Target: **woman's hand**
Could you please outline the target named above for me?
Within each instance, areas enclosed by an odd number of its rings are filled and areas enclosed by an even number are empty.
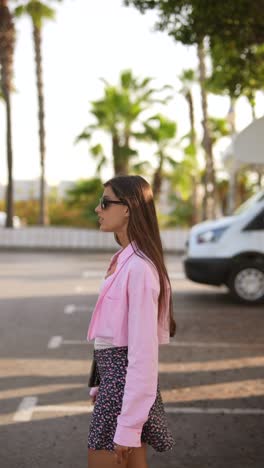
[[[93,387],[90,389],[90,393],[89,394],[91,399],[91,403],[94,405],[96,401],[97,396],[99,389],[99,387]]]
[[[92,405],[94,405],[96,401],[96,395],[90,397]]]
[[[130,447],[114,444],[114,449],[115,457],[117,464],[122,464],[124,460],[126,463],[128,459],[128,455],[132,452],[133,449]]]

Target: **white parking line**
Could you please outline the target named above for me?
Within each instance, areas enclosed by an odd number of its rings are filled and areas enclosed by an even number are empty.
[[[106,271],[100,270],[88,270],[90,271],[85,271],[82,273],[82,277],[85,278],[103,278],[105,275]]]
[[[90,405],[84,406],[77,406],[71,405],[73,406],[67,405],[40,405],[36,407],[35,406],[34,411],[39,412],[78,412],[82,413],[86,412],[91,413],[93,410],[94,406]]]
[[[38,399],[36,396],[29,396],[31,397],[27,397],[23,398],[23,399],[18,407],[18,408],[14,415],[13,420],[17,422],[23,422],[30,421],[34,410],[36,406]]]
[[[80,345],[93,346],[93,343],[88,343],[85,339],[83,340],[64,340],[62,336],[54,336],[52,337],[51,337],[47,345],[48,349],[56,349],[62,346],[63,345]]]
[[[63,340],[62,344],[65,345],[93,345],[93,343],[89,343],[85,340]]]
[[[254,348],[262,348],[264,347],[264,343],[238,343],[216,342],[190,342],[172,341],[167,345],[172,346],[184,347],[188,347],[215,348],[239,348],[243,347]]]
[[[37,401],[37,397],[25,397],[22,401],[18,408],[18,409],[13,418],[14,421],[19,422],[23,422],[30,421],[34,412],[46,412],[83,413],[92,413],[94,406],[89,404],[84,406],[70,405],[36,405]],[[165,412],[169,414],[182,414],[193,415],[197,414],[220,415],[238,415],[242,416],[253,415],[264,415],[264,408],[222,408],[212,407],[208,408],[198,407],[167,407],[165,404]]]
[[[166,345],[169,346],[184,347],[216,348],[251,348],[255,349],[264,348],[264,343],[258,343],[260,344],[252,343],[238,343],[216,342],[217,343],[211,342],[190,342],[176,341],[172,341]],[[54,349],[59,347],[62,345],[94,345],[90,341],[90,343],[85,340],[65,340],[60,336],[53,336],[50,340],[48,344],[48,349]]]
[[[64,313],[68,315],[72,314],[78,311],[91,312],[93,311],[94,307],[92,306],[88,306],[82,305],[84,306],[78,305],[80,306],[73,304],[67,304],[64,309]]]
[[[264,415],[264,409],[256,408],[212,408],[192,407],[165,407],[165,411],[168,413],[179,414],[217,414],[238,415]]]
[[[55,336],[51,337],[51,338],[48,343],[48,349],[55,349],[60,347],[62,343],[63,339],[62,340],[62,336]]]
[[[84,278],[99,278],[103,279],[103,278],[105,275],[105,271],[101,270],[90,270],[86,271],[83,271],[82,276]],[[184,273],[182,272],[169,272],[169,275],[170,279],[177,280],[187,279]]]
[[[89,292],[89,288],[88,287],[80,286],[79,285],[75,287],[75,293],[87,293]]]

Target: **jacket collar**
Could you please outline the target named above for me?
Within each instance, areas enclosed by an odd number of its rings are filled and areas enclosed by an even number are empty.
[[[115,279],[118,275],[122,269],[124,265],[133,254],[135,250],[133,249],[138,250],[136,245],[134,241],[127,246],[127,247],[123,249],[121,249],[112,257],[110,265],[114,262],[117,257],[117,266],[114,273],[110,275],[109,280],[110,281],[105,282],[98,299],[96,306],[102,301],[106,293],[112,284]]]
[[[137,246],[135,241],[130,242],[125,248],[119,250],[112,258],[111,264],[112,263],[117,259],[117,264],[121,264],[125,262],[134,252],[138,250]]]

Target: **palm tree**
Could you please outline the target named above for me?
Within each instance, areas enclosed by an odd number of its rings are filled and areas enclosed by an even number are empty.
[[[6,131],[7,145],[7,157],[8,181],[6,195],[6,210],[7,214],[6,221],[6,227],[13,227],[13,164],[12,143],[11,112],[11,107],[10,96],[12,89],[13,61],[15,38],[15,31],[13,18],[8,7],[8,0],[0,0],[0,55],[1,77],[1,86],[6,108],[7,132]]]
[[[189,135],[187,135],[189,141],[188,145],[185,149],[185,156],[188,160],[187,165],[189,164],[191,171],[192,185],[193,189],[191,199],[192,197],[192,224],[196,224],[199,220],[198,193],[198,186],[200,181],[198,168],[198,164],[196,160],[197,150],[197,141],[195,127],[194,111],[194,107],[192,91],[193,84],[197,82],[196,74],[193,69],[185,69],[179,77],[182,83],[182,88],[180,92],[185,98],[187,102],[189,111],[190,131]],[[193,161],[189,161],[191,157]]]
[[[201,100],[203,120],[202,118],[203,136],[202,145],[205,152],[205,181],[204,188],[205,186],[204,201],[204,209],[203,218],[215,218],[216,212],[216,188],[215,173],[213,151],[213,146],[209,123],[208,112],[208,95],[206,87],[206,70],[205,57],[206,53],[203,39],[198,44],[197,49],[199,64],[199,81],[201,89]]]
[[[155,157],[156,155],[158,164],[153,176],[152,188],[155,199],[158,200],[160,194],[162,182],[165,174],[164,167],[167,164],[173,168],[177,167],[177,163],[171,155],[169,154],[172,148],[173,140],[176,136],[177,124],[161,114],[156,115],[151,117],[143,123],[144,131],[141,133],[135,134],[141,139],[155,144],[156,148]]]
[[[35,55],[36,77],[37,86],[38,108],[39,132],[40,164],[41,173],[40,176],[40,201],[39,224],[44,225],[48,224],[48,211],[46,195],[45,178],[45,155],[46,151],[45,142],[45,126],[44,121],[45,117],[44,106],[43,83],[42,58],[41,46],[42,42],[42,32],[44,21],[54,19],[55,15],[55,11],[44,3],[37,0],[31,0],[24,5],[18,6],[15,10],[15,15],[18,17],[25,15],[29,16],[32,22],[33,32],[33,38]]]
[[[185,69],[179,77],[180,80],[182,84],[181,94],[184,96],[188,104],[189,111],[190,129],[190,136],[191,142],[190,142],[195,148],[196,144],[196,133],[195,129],[194,110],[192,91],[193,84],[197,82],[197,80],[195,72],[193,69]]]
[[[126,70],[121,73],[119,82],[117,86],[113,86],[103,79],[105,86],[103,99],[91,102],[91,114],[96,118],[96,123],[88,126],[83,131],[76,139],[77,142],[84,140],[89,141],[97,130],[102,130],[111,136],[113,165],[115,174],[127,174],[131,166],[132,157],[137,155],[137,151],[131,147],[131,139],[136,136],[134,129],[135,124],[140,123],[141,115],[145,110],[150,108],[153,103],[166,103],[169,97],[160,99],[155,96],[170,87],[166,86],[160,89],[151,88],[151,83],[152,79],[148,77],[143,79],[134,77],[131,70]],[[101,144],[96,144],[90,148],[93,156],[98,160],[98,171],[106,164],[107,158]]]

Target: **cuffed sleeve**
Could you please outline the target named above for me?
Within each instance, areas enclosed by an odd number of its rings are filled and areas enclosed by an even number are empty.
[[[136,429],[128,427],[123,426],[120,424],[118,424],[117,427],[114,439],[114,442],[120,445],[131,447],[140,447],[141,445],[141,435],[142,429]]]
[[[141,446],[141,436],[143,425],[147,421],[150,410],[156,398],[158,374],[158,305],[159,283],[156,272],[153,271],[153,267],[149,265],[146,261],[142,260],[130,273],[128,283],[128,363],[124,393],[121,412],[117,419],[117,426],[114,438],[114,442],[119,444],[133,447],[137,447]]]

